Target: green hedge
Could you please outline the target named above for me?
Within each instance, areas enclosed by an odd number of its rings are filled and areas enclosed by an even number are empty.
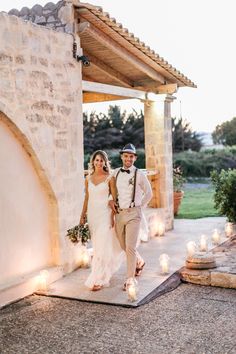
[[[220,150],[211,149],[198,152],[186,152],[174,154],[173,160],[175,165],[179,165],[182,167],[184,176],[199,177],[209,177],[211,172],[211,171],[215,170],[219,171],[223,169],[236,168],[236,146],[231,148],[227,148]]]

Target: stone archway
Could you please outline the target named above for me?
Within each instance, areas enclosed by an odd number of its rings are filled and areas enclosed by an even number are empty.
[[[0,238],[0,265],[1,283],[4,284],[15,281],[25,275],[48,266],[58,265],[58,219],[57,204],[55,196],[41,165],[27,138],[6,115],[0,112],[0,215],[1,219]]]

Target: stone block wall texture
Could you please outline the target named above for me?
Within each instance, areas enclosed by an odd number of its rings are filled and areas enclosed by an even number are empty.
[[[68,34],[62,33],[24,21],[16,16],[11,16],[5,13],[0,13],[0,113],[0,119],[14,134],[26,151],[31,159],[43,189],[47,194],[50,207],[50,220],[52,237],[54,241],[52,244],[54,249],[52,263],[64,265],[66,271],[72,270],[76,263],[76,250],[65,238],[66,230],[78,222],[83,200],[84,183],[83,174],[83,139],[81,69],[80,64],[75,61],[72,56],[73,37]],[[0,234],[0,238],[5,236]]]
[[[166,230],[172,229],[174,220],[173,213],[173,182],[172,159],[172,132],[171,121],[170,106],[173,99],[170,95],[160,95],[157,101],[151,101],[145,102],[144,107],[145,135],[146,168],[149,170],[157,171],[159,176],[158,181],[158,188],[160,192],[158,207],[163,208],[164,209]]]

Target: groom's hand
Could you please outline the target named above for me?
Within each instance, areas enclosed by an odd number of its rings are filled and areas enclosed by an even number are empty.
[[[109,207],[112,209],[113,213],[115,213],[116,215],[118,206],[113,200],[110,200],[108,203]]]

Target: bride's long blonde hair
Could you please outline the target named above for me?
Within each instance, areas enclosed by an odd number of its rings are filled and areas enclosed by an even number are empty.
[[[91,175],[93,174],[95,170],[94,166],[94,162],[95,158],[99,155],[103,160],[105,164],[104,168],[103,166],[104,171],[108,172],[109,174],[111,173],[111,169],[110,164],[107,153],[106,152],[101,150],[97,150],[91,155],[89,164],[88,165],[88,171],[89,175]]]

